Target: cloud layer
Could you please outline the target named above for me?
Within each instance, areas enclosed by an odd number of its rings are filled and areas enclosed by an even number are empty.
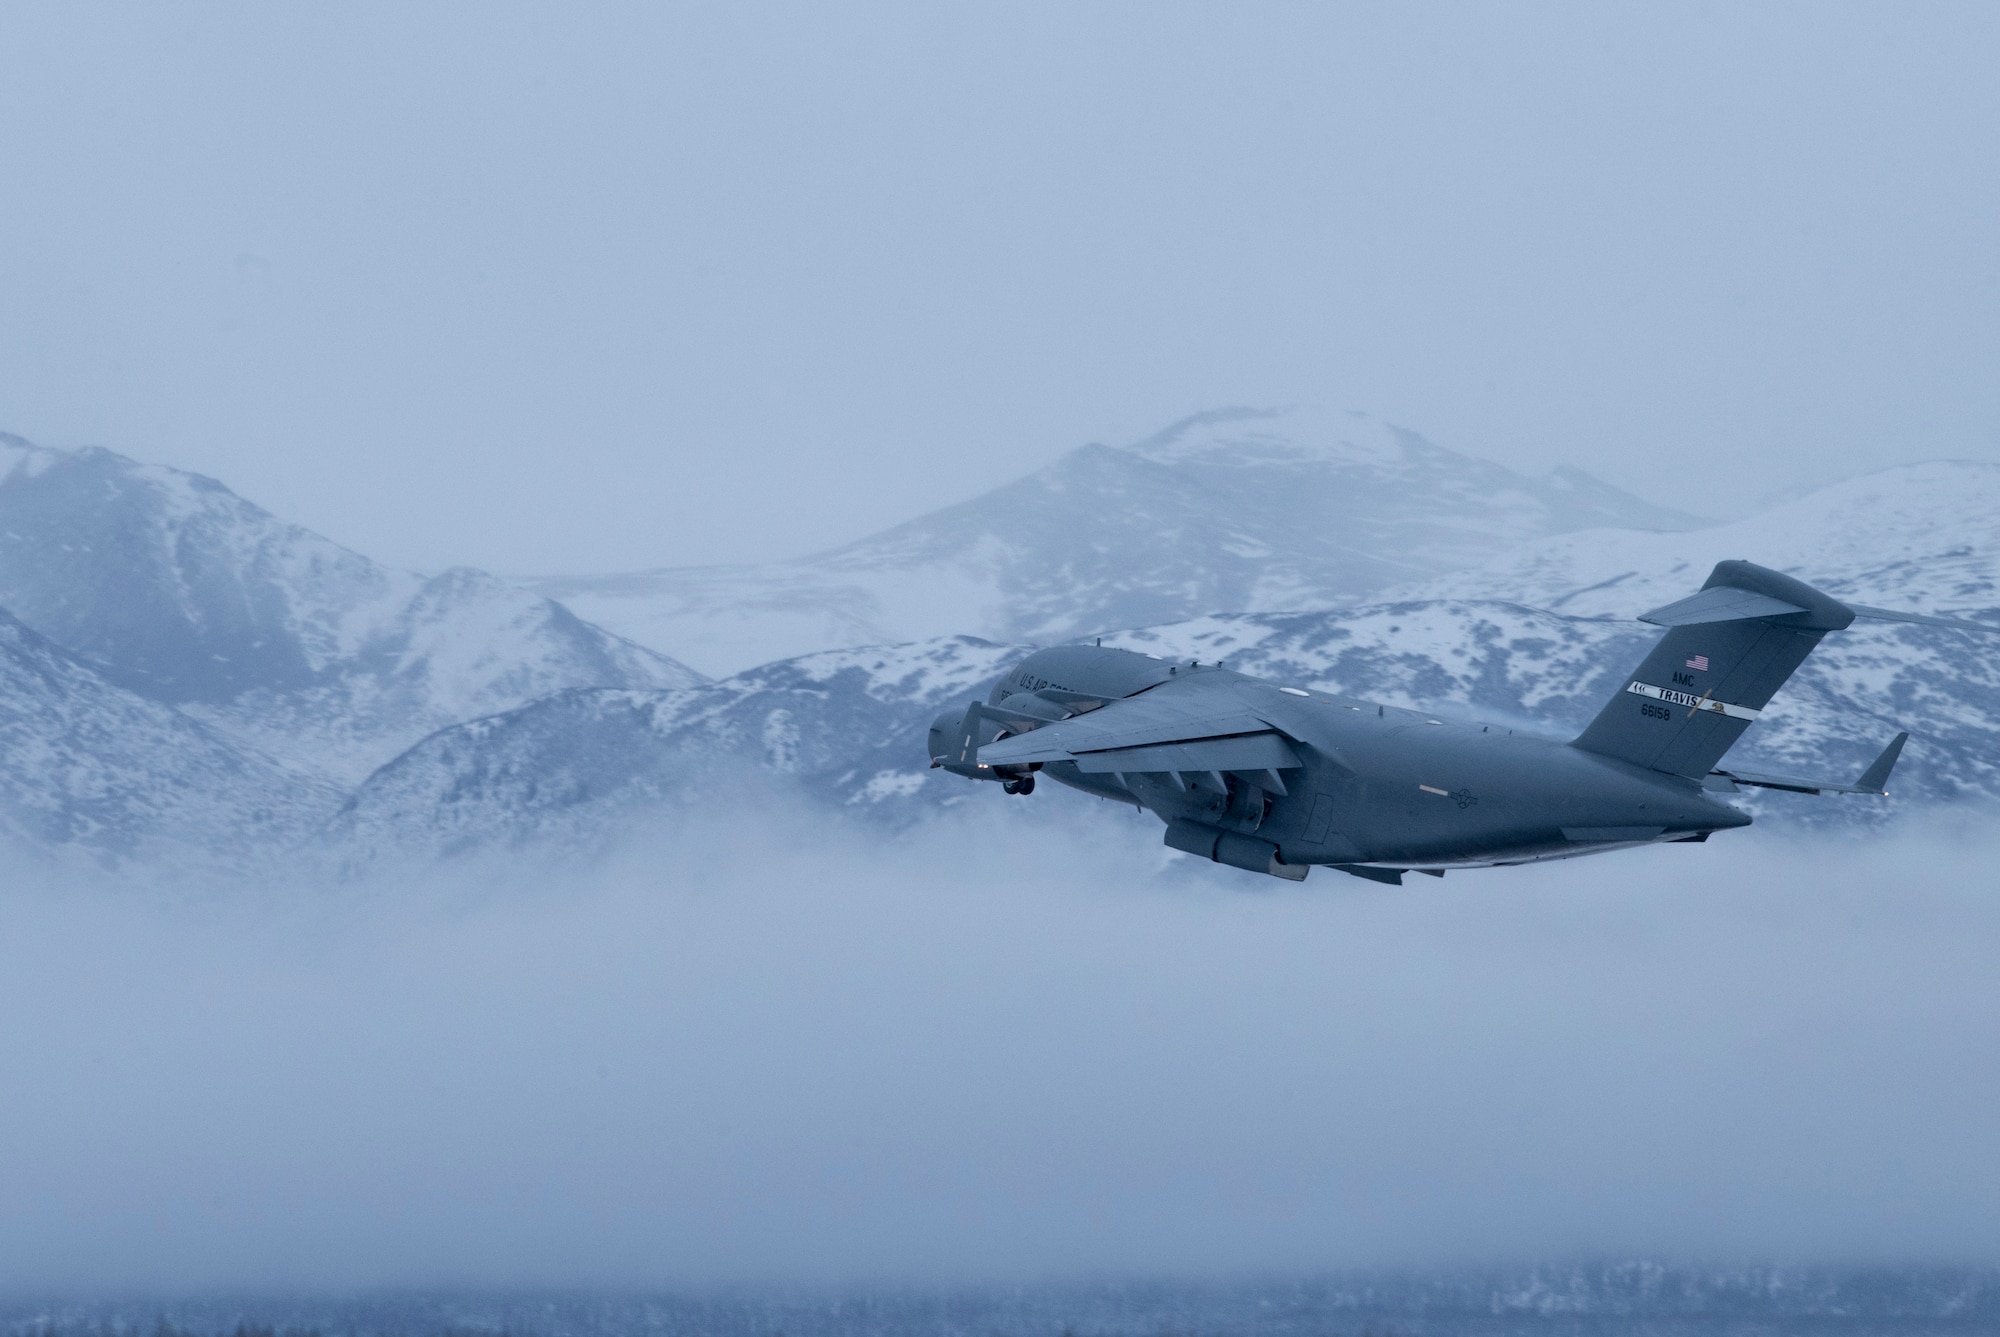
[[[1649,1251],[1674,1255],[1989,1260],[2000,1254],[1998,908],[1990,895],[1991,839],[1959,830],[1874,845],[1739,839],[1383,889],[1322,870],[1301,888],[1172,863],[1150,823],[1096,809],[1055,813],[1047,826],[964,820],[885,846],[800,815],[773,828],[709,813],[590,870],[493,869],[360,887],[264,886],[189,896],[16,876],[0,903],[0,1064],[9,1094],[0,1165],[0,1285],[65,1286],[637,1283],[740,1278],[978,1278],[1117,1271],[1199,1273]]]

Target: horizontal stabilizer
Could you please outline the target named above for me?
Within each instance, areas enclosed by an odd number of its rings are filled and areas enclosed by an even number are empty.
[[[1806,608],[1765,594],[1718,584],[1691,596],[1640,615],[1640,620],[1657,625],[1672,627],[1781,616],[1806,612]]]
[[[1848,604],[1849,608],[1859,617],[1874,620],[1902,622],[1989,633],[2000,634],[2000,626],[1934,616],[1889,610],[1856,604]]]
[[[1732,770],[1719,770],[1711,773],[1742,785],[1818,795],[1824,793],[1847,793],[1885,795],[1888,778],[1909,736],[1907,732],[1899,732],[1856,781],[1851,784]]]

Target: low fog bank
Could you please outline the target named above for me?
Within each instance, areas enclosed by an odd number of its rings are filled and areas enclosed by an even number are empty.
[[[1156,823],[1073,804],[1045,826],[976,814],[887,841],[805,812],[697,812],[597,865],[563,870],[499,864],[355,885],[289,882],[166,893],[27,872],[0,894],[0,1069],[10,1093],[0,1163],[0,1285],[12,1290],[667,1285],[726,1282],[1241,1274],[1585,1256],[2000,1261],[2000,909],[1991,830],[1957,821],[1874,840],[1759,835],[1385,888],[1322,870],[1301,886],[1195,865],[1161,851]]]

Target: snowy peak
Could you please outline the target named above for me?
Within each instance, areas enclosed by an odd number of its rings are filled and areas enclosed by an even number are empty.
[[[1395,467],[1405,461],[1410,443],[1429,445],[1415,435],[1358,411],[1331,412],[1315,409],[1266,409],[1234,407],[1194,414],[1145,439],[1120,448],[1128,453],[1160,464],[1229,463],[1317,464],[1348,468]]]
[[[32,478],[58,461],[64,453],[37,446],[23,438],[10,433],[0,432],[0,486],[17,477]]]
[[[857,642],[914,640],[958,631],[1004,641],[1056,641],[1107,629],[1229,611],[1327,608],[1480,561],[1499,547],[1582,527],[1613,525],[1675,530],[1699,523],[1693,517],[1650,505],[1573,469],[1537,480],[1450,450],[1366,414],[1228,409],[1196,415],[1130,446],[1086,445],[1026,477],[844,547],[798,561],[731,568],[683,568],[620,576],[555,579],[530,584],[631,639],[686,656],[713,672]]]
[[[347,624],[355,607],[392,595],[392,575],[355,554],[279,522],[209,478],[134,462],[102,449],[58,452],[29,448],[0,484],[0,605],[132,690],[166,701],[225,701],[253,687],[287,688],[307,686],[355,633]]]
[[[1574,615],[1627,618],[1693,591],[1717,561],[1742,557],[1795,575],[1841,598],[1921,612],[1978,613],[2000,607],[2000,465],[1965,461],[1936,461],[1893,468],[1839,482],[1745,520],[1683,534],[1595,530],[1555,536],[1501,552],[1469,570],[1395,591],[1413,598],[1510,598]]]
[[[1437,445],[1418,433],[1362,412],[1299,408],[1276,410],[1234,408],[1195,415],[1142,442],[1119,448],[1124,454],[1157,464],[1196,469],[1260,467],[1302,474],[1335,472],[1348,487],[1412,489],[1422,496],[1482,495],[1497,512],[1518,511],[1518,522],[1540,534],[1603,526],[1652,530],[1687,530],[1708,523],[1696,515],[1647,502],[1566,464],[1536,479]]]
[[[0,604],[110,681],[155,701],[181,706],[254,746],[356,778],[426,733],[474,713],[504,709],[551,691],[577,686],[667,688],[701,681],[685,666],[591,626],[548,600],[480,572],[458,569],[431,578],[387,568],[264,511],[210,478],[138,462],[107,450],[52,451],[6,437],[0,456]]]
[[[1080,524],[1091,550],[1114,558],[1145,528],[1158,529],[1171,544],[1228,549],[1251,536],[1258,558],[1281,554],[1271,538],[1310,545],[1336,534],[1342,553],[1379,569],[1455,561],[1456,555],[1388,551],[1398,534],[1416,527],[1459,540],[1458,546],[1484,554],[1491,540],[1515,541],[1594,526],[1684,531],[1706,523],[1691,514],[1651,505],[1567,465],[1538,480],[1437,445],[1416,433],[1362,413],[1236,408],[1194,415],[1143,441],[1124,446],[1086,445],[1034,473],[975,498],[796,564],[860,571],[922,560],[1003,561],[1023,538],[1047,541]],[[1336,560],[1327,562],[1320,577],[1335,588],[1361,583]]]

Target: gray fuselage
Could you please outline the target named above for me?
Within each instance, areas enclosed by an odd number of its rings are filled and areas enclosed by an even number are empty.
[[[1121,650],[1066,645],[1034,653],[996,685],[990,700],[996,707],[1053,701],[1088,712],[1091,700],[1146,698],[1187,717],[1253,714],[1289,739],[1300,765],[1284,771],[1089,773],[1073,762],[1054,761],[1038,768],[1047,777],[1088,793],[1137,804],[1171,823],[1196,823],[1275,844],[1285,864],[1345,864],[1434,869],[1529,862],[1661,841],[1701,839],[1714,830],[1747,826],[1751,817],[1706,795],[1699,782],[1579,749],[1568,743],[1284,685],[1217,667],[1174,664]]]

